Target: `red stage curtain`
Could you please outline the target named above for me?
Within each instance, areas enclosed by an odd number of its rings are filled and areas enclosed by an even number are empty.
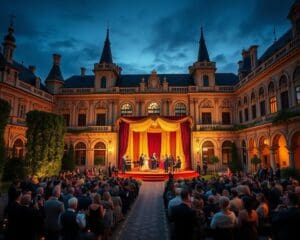
[[[182,138],[183,150],[185,156],[186,164],[186,169],[191,169],[191,163],[190,148],[191,144],[190,135],[190,123],[187,121],[181,123],[181,134]]]
[[[170,132],[170,153],[176,160],[176,132]]]
[[[119,125],[119,169],[121,169],[122,165],[122,158],[125,153],[126,153],[128,143],[129,129],[129,124],[125,123],[126,122],[121,122]]]
[[[148,155],[150,158],[155,151],[157,157],[159,161],[160,160],[161,144],[161,133],[149,133],[148,131],[147,135],[148,141]]]
[[[133,159],[131,160],[136,161],[140,160],[139,159],[139,155],[140,139],[140,133],[138,132],[133,131]]]

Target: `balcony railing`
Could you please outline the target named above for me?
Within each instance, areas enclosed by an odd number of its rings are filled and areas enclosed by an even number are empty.
[[[201,131],[218,131],[218,130],[222,131],[227,130],[231,130],[233,127],[233,125],[214,124],[198,124],[200,125],[196,125],[196,129],[194,130]]]
[[[71,133],[77,133],[94,132],[111,132],[113,130],[112,127],[113,126],[84,126],[80,127],[68,127],[68,132]]]

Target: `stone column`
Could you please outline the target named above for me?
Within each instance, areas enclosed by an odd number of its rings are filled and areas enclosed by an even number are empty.
[[[108,103],[108,116],[106,125],[112,125],[113,111],[113,102],[111,99]]]
[[[145,105],[145,101],[143,100],[141,100],[140,104],[141,102],[141,116],[143,116],[147,115],[146,112]]]
[[[294,149],[290,149],[292,148],[288,149],[289,159],[289,164],[290,168],[295,169],[295,154]]]
[[[295,86],[294,81],[292,81],[288,89],[289,103],[291,108],[292,107],[297,105],[296,100]]]
[[[275,170],[276,165],[275,162],[275,155],[276,149],[272,148],[271,146],[270,149],[270,163],[273,170],[274,172]]]
[[[194,104],[194,108],[195,120],[195,125],[199,124],[199,113],[200,115],[199,111],[198,100],[197,99],[193,99]]]
[[[70,123],[71,127],[77,126],[77,120],[76,122],[77,116],[76,105],[78,104],[74,104],[72,110],[71,109],[71,114],[70,118],[71,122]]]
[[[244,170],[247,172],[251,172],[252,170],[251,155],[251,150],[248,149],[247,152],[247,166],[246,167],[248,168]]]

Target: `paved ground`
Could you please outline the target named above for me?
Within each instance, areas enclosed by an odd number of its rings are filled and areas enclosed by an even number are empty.
[[[143,182],[139,194],[138,198],[134,204],[122,227],[115,238],[122,240],[169,240],[168,226],[165,214],[162,195],[164,187],[164,182]]]

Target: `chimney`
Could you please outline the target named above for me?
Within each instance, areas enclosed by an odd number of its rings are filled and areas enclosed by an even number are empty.
[[[81,67],[81,76],[84,77],[86,72],[86,68],[85,67]]]
[[[28,65],[30,66],[28,67],[30,71],[34,74],[36,70],[36,66],[32,65]]]
[[[255,69],[257,66],[257,50],[258,46],[256,45],[252,45],[249,50],[250,55],[251,67],[251,71]]]
[[[60,63],[61,55],[59,54],[54,53],[53,56],[53,64],[56,65],[60,65]]]

